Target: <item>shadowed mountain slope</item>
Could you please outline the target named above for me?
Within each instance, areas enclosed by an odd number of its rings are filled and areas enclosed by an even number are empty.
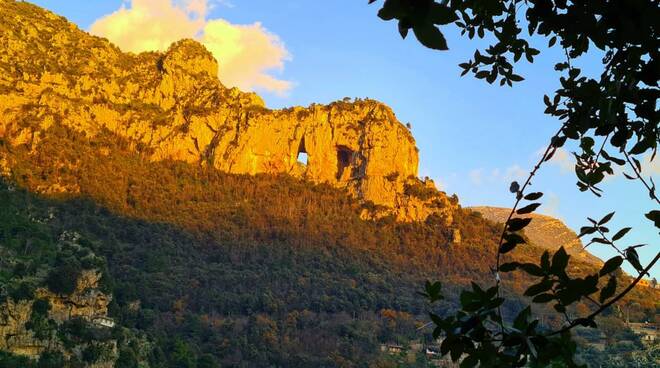
[[[107,315],[118,323],[106,340],[118,342],[113,357],[120,366],[181,367],[368,367],[397,365],[390,355],[381,353],[380,343],[433,343],[429,331],[416,329],[427,321],[427,303],[416,294],[426,279],[441,279],[448,298],[437,307],[440,314],[455,306],[460,288],[474,281],[489,285],[494,279],[491,271],[500,227],[476,212],[460,208],[458,201],[418,178],[415,142],[388,107],[370,100],[278,110],[265,109],[258,96],[223,87],[216,78],[217,64],[198,43],[181,40],[164,53],[125,54],[104,40],[84,33],[62,18],[28,3],[0,0],[0,149],[1,199],[0,248],[0,273],[2,302],[17,298],[34,304],[34,296],[21,291],[49,288],[47,276],[55,266],[76,274],[90,253],[97,255],[108,298]],[[47,326],[57,336],[40,357],[60,354],[69,367],[98,357],[76,346],[93,346],[99,340],[86,321],[63,320]],[[511,297],[503,309],[508,317],[522,309],[524,288],[532,281],[521,274],[504,275],[505,292]],[[504,258],[528,263],[537,260],[548,245],[541,242],[520,247]],[[653,297],[640,291],[630,295],[642,314],[654,311]],[[60,235],[74,232],[81,236],[74,250],[61,253]],[[588,258],[572,257],[571,268],[581,272],[597,267]],[[423,366],[424,353],[404,363],[410,367]],[[298,153],[309,154],[307,166],[297,162]],[[549,317],[543,321],[551,327],[561,322]]]

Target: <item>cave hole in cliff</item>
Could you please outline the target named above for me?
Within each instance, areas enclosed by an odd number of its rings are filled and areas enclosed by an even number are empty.
[[[341,179],[344,173],[345,169],[349,167],[353,156],[353,151],[349,148],[345,146],[337,146],[337,177],[336,175],[337,181]]]
[[[297,156],[297,162],[304,165],[307,165],[308,161],[308,155],[306,151],[304,138],[303,137],[299,144]]]

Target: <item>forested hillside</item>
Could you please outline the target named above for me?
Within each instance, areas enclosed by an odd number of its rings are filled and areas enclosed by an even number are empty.
[[[2,192],[14,206],[7,211],[29,211],[34,217],[47,217],[40,226],[50,230],[51,238],[66,230],[80,233],[89,249],[106,260],[113,299],[108,312],[122,327],[145,331],[156,346],[148,354],[152,366],[195,366],[195,361],[215,362],[230,366],[364,366],[391,358],[380,353],[379,344],[429,339],[428,332],[415,330],[425,321],[426,304],[416,293],[426,278],[441,279],[453,297],[442,308],[455,304],[455,290],[473,280],[489,280],[488,268],[498,228],[473,211],[459,210],[454,219],[460,238],[439,219],[429,218],[425,223],[399,223],[388,217],[375,222],[359,219],[363,205],[340,190],[324,185],[313,185],[285,175],[234,175],[179,162],[146,162],[113,135],[92,141],[55,125],[34,151],[25,146],[0,148],[6,166],[11,168],[13,184],[22,189]],[[26,193],[23,188],[35,191],[56,186],[79,188],[79,194],[49,194],[47,199]],[[653,299],[638,293],[635,297],[641,305],[639,318],[655,313]],[[530,245],[513,254],[519,261],[539,256],[542,249]],[[523,280],[506,280],[510,290],[522,294]],[[515,302],[505,306],[513,314],[520,307]],[[592,267],[588,264],[575,263],[576,270]],[[146,352],[137,350],[129,356],[144,356]],[[5,239],[10,239],[15,231],[7,229]],[[97,154],[101,146],[107,154]]]
[[[435,306],[438,316],[458,305],[459,290],[475,280],[487,285],[496,277],[490,272],[501,227],[475,211],[461,208],[458,198],[437,190],[431,181],[417,178],[417,151],[411,134],[384,105],[370,99],[269,111],[257,95],[223,87],[215,74],[218,64],[202,46],[192,41],[177,42],[165,53],[126,54],[104,39],[91,36],[56,15],[24,2],[0,1],[0,139],[0,367],[418,367],[427,367],[432,356],[423,349],[437,347],[427,326],[429,304],[418,294],[427,279],[441,280],[447,299]],[[640,289],[629,294],[627,314],[639,322],[653,317],[657,311],[658,290]],[[502,282],[509,301],[502,307],[507,318],[522,310],[523,293],[531,281],[521,273],[508,273]],[[553,246],[528,244],[504,256],[506,261],[532,262]],[[568,273],[581,274],[598,268],[590,258],[571,258]],[[542,322],[548,327],[560,324],[554,313]],[[301,153],[310,153],[307,165],[296,161]],[[600,337],[583,332],[585,341],[599,341]],[[587,302],[576,305],[583,311],[594,307]],[[614,310],[608,317],[621,322]]]

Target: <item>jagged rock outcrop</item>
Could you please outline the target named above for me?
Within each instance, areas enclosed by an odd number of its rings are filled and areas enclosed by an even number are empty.
[[[576,233],[569,228],[560,220],[547,215],[535,214],[528,214],[523,217],[531,217],[532,221],[524,230],[525,234],[534,245],[553,251],[558,249],[563,246],[569,255],[585,262],[600,266],[602,261],[584,249],[583,245]],[[483,217],[494,222],[503,223],[507,218],[511,210],[510,208],[491,207],[483,206],[481,207],[470,207],[471,210],[481,213]]]
[[[0,304],[0,351],[36,358],[46,350],[56,350],[64,352],[66,356],[72,354],[61,343],[54,330],[41,334],[45,336],[37,336],[34,328],[28,327],[33,320],[33,306],[36,300],[46,300],[50,306],[46,318],[58,325],[79,317],[93,325],[98,325],[100,320],[110,321],[107,317],[107,308],[112,296],[105,294],[99,290],[100,273],[94,270],[84,270],[78,279],[75,290],[69,295],[57,295],[44,288],[40,288],[35,291],[35,299],[15,301],[9,298]],[[116,342],[112,340],[106,343],[110,361],[116,353]],[[106,361],[101,360],[95,367],[113,366]],[[99,324],[99,328],[105,328]]]
[[[286,173],[318,183],[327,183],[347,190],[359,199],[372,203],[378,211],[365,211],[365,218],[392,214],[402,221],[424,220],[431,213],[442,215],[449,224],[457,203],[433,188],[421,197],[408,194],[407,187],[432,187],[432,181],[423,182],[418,179],[418,151],[411,133],[399,122],[390,108],[374,100],[359,100],[277,110],[267,109],[258,95],[224,87],[217,78],[218,64],[202,45],[192,40],[180,40],[163,53],[150,52],[137,55],[122,52],[106,40],[88,35],[63,18],[27,3],[4,0],[0,3],[0,95],[0,138],[12,145],[28,145],[36,150],[41,137],[52,127],[62,126],[90,137],[109,132],[129,141],[130,146],[149,160],[178,160],[212,167],[235,174]],[[42,191],[75,191],[76,187],[57,187]],[[298,162],[298,155],[307,154],[307,164]]]
[[[70,295],[57,295],[44,288],[37,289],[36,294],[36,298],[48,300],[51,307],[49,313],[49,317],[59,323],[74,318],[82,318],[91,322],[96,318],[107,317],[108,310],[108,306],[112,298],[99,290],[99,283],[101,278],[101,274],[94,270],[83,270],[77,281],[77,285],[75,291]]]

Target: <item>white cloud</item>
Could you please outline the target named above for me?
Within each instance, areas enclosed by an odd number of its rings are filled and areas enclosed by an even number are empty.
[[[574,172],[575,163],[575,159],[573,155],[569,152],[563,148],[558,148],[549,163],[556,165],[560,168],[561,173],[565,174]]]
[[[550,164],[558,167],[561,174],[571,174],[575,172],[575,166],[576,160],[572,153],[563,148],[558,148],[549,163]],[[660,159],[657,158],[651,162],[651,154],[645,154],[640,160],[640,164],[642,168],[642,174],[647,177],[660,175]],[[605,176],[605,181],[621,178],[623,178],[622,172],[626,172],[631,176],[633,173],[629,165],[621,166],[612,163],[612,167],[614,174]],[[542,149],[536,152],[536,156],[540,158],[545,149]],[[613,156],[622,157],[618,153]]]
[[[516,180],[520,181],[525,179],[528,173],[519,166],[516,164],[504,169],[496,168],[487,173],[485,169],[481,168],[471,170],[468,174],[470,181],[475,185],[504,183],[507,184]]]
[[[483,181],[483,173],[484,169],[480,168],[479,169],[475,169],[470,171],[468,175],[470,179],[474,185],[481,185]]]
[[[555,153],[552,158],[548,163],[555,166],[559,167],[561,174],[566,174],[574,172],[575,159],[572,153],[561,147],[555,151]],[[535,156],[539,160],[545,151],[545,147],[536,151]]]
[[[505,175],[504,175],[503,179],[508,182],[516,180],[521,180],[525,179],[528,175],[528,172],[523,169],[518,165],[516,164],[506,169]]]
[[[560,197],[554,193],[547,193],[546,198],[543,204],[540,208],[540,212],[546,215],[559,219],[561,219],[560,212]]]
[[[174,42],[184,38],[193,38],[203,43],[219,62],[219,78],[225,85],[238,87],[244,90],[263,90],[283,95],[292,88],[292,82],[276,78],[270,73],[283,70],[285,61],[290,60],[290,56],[283,43],[278,36],[269,32],[258,22],[247,25],[236,25],[222,19],[207,19],[208,11],[214,5],[208,0],[129,0],[116,11],[96,20],[89,29],[91,33],[105,37],[125,51],[137,52],[150,51],[164,51]]]

